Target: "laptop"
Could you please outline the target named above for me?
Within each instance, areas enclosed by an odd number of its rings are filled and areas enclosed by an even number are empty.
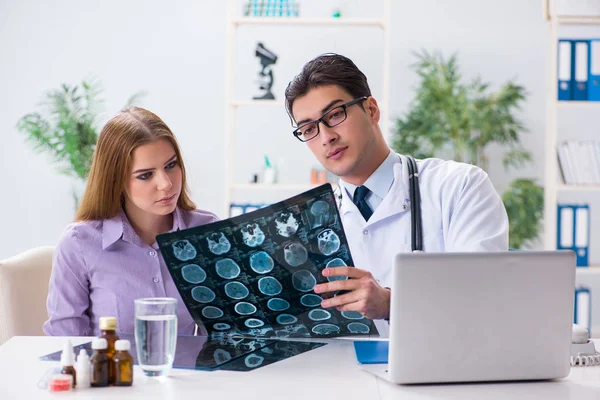
[[[568,251],[520,251],[477,253],[405,253],[396,255],[393,272],[390,321],[389,355],[387,364],[362,364],[364,369],[392,383],[401,384],[529,380],[544,380],[568,376],[573,321],[576,257],[574,252]],[[381,343],[370,342],[372,346],[378,346],[381,353]]]

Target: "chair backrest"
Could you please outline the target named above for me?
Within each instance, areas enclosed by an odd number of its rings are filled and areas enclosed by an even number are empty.
[[[44,335],[42,325],[48,319],[46,304],[49,283],[52,266],[54,246],[45,246],[31,249],[13,257],[0,261],[0,345],[11,337],[16,335],[33,336]]]

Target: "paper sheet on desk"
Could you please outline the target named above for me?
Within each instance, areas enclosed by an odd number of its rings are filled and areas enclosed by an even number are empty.
[[[195,321],[204,325],[209,335],[215,337],[235,334],[263,337],[330,337],[360,335],[377,335],[377,330],[372,321],[355,312],[340,312],[335,309],[320,309],[322,298],[313,292],[314,285],[328,281],[321,274],[323,268],[354,265],[330,184],[326,184],[286,200],[252,212],[214,223],[157,236],[157,240],[163,257],[183,300]]]

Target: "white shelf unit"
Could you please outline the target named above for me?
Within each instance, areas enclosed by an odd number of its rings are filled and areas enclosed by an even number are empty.
[[[547,0],[543,0],[550,38],[550,61],[551,69],[549,87],[547,97],[547,120],[545,144],[544,207],[544,249],[549,250],[556,249],[557,225],[557,198],[559,192],[589,192],[600,191],[600,185],[566,185],[559,180],[559,167],[557,154],[558,136],[558,110],[563,109],[589,109],[600,108],[600,102],[586,101],[557,101],[558,93],[557,49],[559,37],[558,31],[560,26],[569,25],[600,25],[600,17],[584,16],[556,16],[556,11],[550,16]],[[600,266],[585,268],[578,268],[578,274],[591,274],[600,273]]]
[[[229,216],[229,208],[234,197],[232,193],[236,190],[269,191],[284,191],[289,192],[290,196],[302,191],[308,190],[316,185],[288,184],[262,184],[240,183],[234,181],[235,159],[235,145],[236,113],[240,107],[266,107],[273,108],[273,112],[284,112],[284,100],[252,100],[236,99],[234,87],[235,77],[235,38],[237,28],[242,25],[275,26],[296,26],[300,29],[308,29],[318,27],[348,27],[346,28],[376,27],[381,29],[383,33],[382,98],[378,100],[381,112],[380,125],[384,133],[389,132],[389,85],[391,44],[390,39],[390,20],[391,0],[383,0],[383,16],[379,18],[333,18],[277,17],[239,17],[238,0],[228,0],[227,39],[226,99],[227,105],[226,115],[225,162],[225,179],[226,185],[224,216]]]

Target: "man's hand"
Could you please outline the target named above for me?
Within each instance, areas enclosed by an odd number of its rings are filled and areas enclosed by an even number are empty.
[[[323,269],[322,273],[324,277],[342,276],[346,276],[350,279],[339,280],[321,284],[315,286],[314,293],[323,293],[339,291],[348,291],[350,292],[330,298],[322,301],[321,306],[324,308],[336,307],[338,311],[357,311],[367,318],[372,319],[385,319],[389,318],[389,314],[391,291],[380,286],[370,272],[352,267],[337,267]]]

